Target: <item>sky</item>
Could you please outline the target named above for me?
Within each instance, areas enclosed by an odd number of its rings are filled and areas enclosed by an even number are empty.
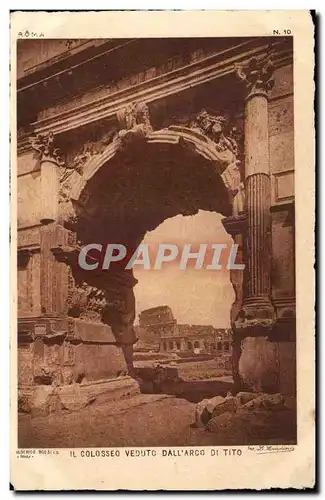
[[[191,260],[193,264],[182,271],[177,260],[163,264],[160,270],[152,269],[155,261],[158,243],[177,244],[181,252],[184,244],[192,244],[195,250],[195,244],[205,243],[209,245],[213,243],[224,243],[230,246],[233,242],[232,238],[227,234],[221,223],[222,216],[212,212],[201,211],[193,216],[185,216],[180,215],[166,220],[153,231],[147,232],[143,241],[150,246],[150,256],[151,270],[146,270],[140,265],[134,267],[134,275],[139,281],[134,289],[136,300],[136,308],[137,314],[145,309],[161,305],[166,305],[170,306],[176,319],[180,323],[211,325],[222,328],[230,327],[230,308],[234,300],[234,293],[226,267],[227,255],[221,260],[222,270],[205,270],[205,265],[211,263],[212,251],[208,253],[202,269],[194,269],[195,261]]]

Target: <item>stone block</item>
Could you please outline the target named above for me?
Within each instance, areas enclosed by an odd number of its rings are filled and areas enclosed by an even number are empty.
[[[68,387],[60,388],[59,392],[62,406],[63,409],[71,411],[78,410],[86,406],[94,401],[95,397],[85,393],[84,390],[82,393],[80,386],[77,384],[73,384]]]
[[[87,381],[92,381],[115,378],[122,375],[126,375],[127,369],[125,359],[121,348],[115,345],[111,344],[82,343],[76,346],[75,357],[75,368],[80,374],[84,373],[83,379]]]
[[[41,214],[40,191],[41,191],[40,184],[40,172],[33,173],[30,173],[19,178],[17,189],[17,200],[18,204],[17,208],[18,222],[18,228],[25,228],[39,224]]]
[[[220,415],[214,417],[209,421],[207,425],[207,429],[211,432],[216,433],[216,434],[221,433],[227,428],[231,427],[233,424],[233,420],[234,416],[232,412],[230,412],[226,411]]]
[[[100,343],[115,343],[116,339],[113,333],[111,328],[107,325],[100,323],[82,320],[74,317],[74,332],[76,336],[85,342]]]
[[[206,408],[211,415],[216,407],[222,405],[225,401],[227,399],[221,396],[215,396],[215,397],[205,400],[207,402],[206,404]]]
[[[30,399],[29,398],[30,412],[32,417],[43,416],[48,416],[49,414],[61,412],[62,407],[60,398],[58,394],[57,389],[51,386],[41,385],[36,386]]]
[[[238,365],[239,374],[243,385],[246,390],[259,393],[262,392],[277,392],[279,387],[279,369],[278,348],[277,343],[268,341],[267,337],[245,337],[241,343],[241,353]]]
[[[225,412],[232,413],[236,412],[239,405],[237,398],[232,396],[228,396],[225,398],[221,396],[215,396],[217,397],[202,400],[201,402],[197,403],[195,411],[195,423],[198,428],[202,428],[207,425],[210,419],[218,416]]]
[[[224,400],[224,401],[217,404],[213,410],[212,414],[212,418],[220,415],[226,412],[232,413],[236,412],[239,405],[237,400],[236,397],[231,396],[227,396]]]
[[[259,396],[249,401],[243,405],[243,409],[246,410],[262,410],[264,406],[263,403],[263,399]]]
[[[237,394],[236,397],[240,405],[243,405],[256,398],[257,396],[257,394],[253,392],[246,392],[242,391]]]
[[[285,408],[285,400],[284,396],[279,393],[275,394],[271,394],[260,396],[263,400],[263,405],[266,410],[276,411],[279,410],[284,410]]]
[[[60,368],[57,366],[50,366],[43,364],[39,364],[34,367],[34,383],[41,385],[50,385],[54,384],[59,385],[61,381],[61,377]]]
[[[33,384],[33,354],[31,344],[24,345],[18,345],[18,384],[27,386]]]
[[[277,393],[278,394],[261,394],[244,404],[243,407],[246,410],[266,410],[273,411],[284,410],[286,409],[285,404],[285,398],[281,394]]]
[[[197,403],[195,410],[195,424],[197,428],[204,428],[210,419],[212,414],[208,412],[206,407],[208,403],[208,399],[205,399]]]

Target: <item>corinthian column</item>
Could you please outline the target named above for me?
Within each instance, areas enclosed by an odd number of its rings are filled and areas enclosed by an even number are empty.
[[[40,221],[42,224],[46,224],[57,221],[58,216],[59,196],[59,167],[64,164],[59,155],[58,150],[54,145],[54,136],[51,132],[46,135],[40,135],[32,139],[31,142],[33,148],[36,152],[40,164],[41,174],[40,198],[41,208],[41,214]]]
[[[41,244],[40,261],[40,273],[41,303],[42,315],[51,316],[55,316],[61,313],[64,309],[67,296],[67,268],[65,264],[57,261],[52,250],[66,243],[67,234],[65,229],[58,224],[59,200],[59,183],[60,167],[64,165],[60,157],[58,148],[55,147],[55,141],[53,133],[43,135],[39,135],[31,139],[32,148],[36,151],[36,155],[40,166],[41,177],[40,182],[40,222],[42,226],[40,229],[40,240]]]
[[[271,268],[271,218],[270,209],[271,191],[269,157],[268,118],[268,91],[273,87],[274,83],[272,76],[273,66],[269,56],[264,56],[260,58],[252,58],[245,66],[238,69],[238,74],[247,86],[247,95],[245,101],[245,183],[248,223],[246,245],[246,258],[248,266],[246,273],[244,298],[242,309],[237,322],[237,327],[252,329],[272,326],[274,319],[274,310],[270,300],[271,290],[270,274]]]

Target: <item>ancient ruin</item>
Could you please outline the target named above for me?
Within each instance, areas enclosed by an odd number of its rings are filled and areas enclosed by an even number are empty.
[[[230,312],[234,382],[236,388],[295,395],[295,299],[293,73],[292,39],[279,36],[275,38],[218,38],[133,40],[127,44],[117,39],[79,40],[68,46],[61,40],[18,40],[18,256],[18,357],[19,391],[22,396],[30,394],[39,386],[66,387],[87,382],[89,386],[132,374],[133,347],[137,340],[134,324],[136,314],[133,288],[137,282],[132,272],[116,265],[113,269],[87,272],[78,266],[78,251],[87,243],[121,243],[136,249],[148,230],[155,229],[168,217],[196,214],[199,209],[223,214],[223,226],[239,246],[240,261],[246,264],[245,271],[233,270],[230,278],[237,296]]]
[[[232,351],[232,330],[223,328],[215,328],[211,325],[196,325],[184,324],[177,322],[170,307],[168,306],[159,306],[141,312],[139,316],[139,324],[138,333],[139,341],[146,345],[148,349],[157,349],[158,352],[193,353],[195,354],[206,353],[218,355],[225,353],[230,356]]]

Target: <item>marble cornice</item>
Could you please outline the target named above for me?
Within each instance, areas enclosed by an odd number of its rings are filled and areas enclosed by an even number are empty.
[[[193,87],[233,73],[235,78],[234,66],[241,63],[251,57],[264,53],[269,48],[266,44],[255,46],[247,51],[247,46],[258,43],[254,40],[245,43],[174,70],[136,85],[132,85],[122,90],[111,93],[106,96],[74,108],[68,111],[64,111],[51,117],[39,120],[30,124],[31,134],[42,134],[51,131],[55,134],[60,134],[102,119],[114,118],[117,112],[130,103],[140,101],[150,103]],[[275,53],[274,60],[275,68],[291,63],[292,59],[291,51],[284,48],[282,43],[275,46]],[[26,137],[22,137],[18,144],[18,149],[28,149]]]

